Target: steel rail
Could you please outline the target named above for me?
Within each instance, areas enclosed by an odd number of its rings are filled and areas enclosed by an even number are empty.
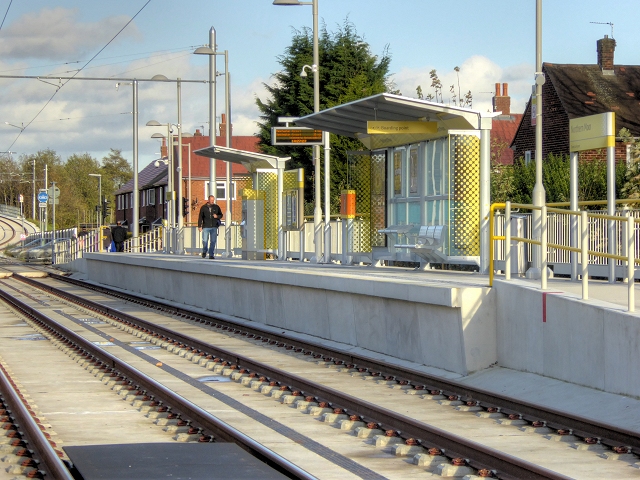
[[[195,349],[205,354],[213,355],[252,372],[276,381],[292,390],[300,390],[306,395],[312,395],[342,408],[367,420],[374,421],[387,428],[400,431],[405,437],[417,438],[445,450],[448,457],[461,457],[469,459],[468,463],[475,468],[495,470],[499,478],[508,479],[565,479],[570,478],[542,467],[432,426],[425,423],[314,382],[220,347],[215,346],[198,339],[89,300],[51,286],[42,284],[27,278],[19,277],[26,283],[46,290],[108,316],[153,332],[157,334]]]
[[[367,356],[343,352],[310,341],[297,339],[256,326],[249,326],[235,322],[229,318],[222,318],[214,314],[208,315],[184,307],[180,307],[156,300],[152,300],[59,275],[49,273],[52,278],[110,295],[132,300],[138,303],[147,303],[184,317],[196,317],[210,322],[224,325],[233,329],[235,333],[244,332],[258,336],[267,337],[279,343],[315,353],[374,372],[380,372],[386,376],[391,376],[400,381],[404,380],[415,386],[423,386],[430,390],[440,390],[446,395],[458,395],[462,401],[476,401],[481,406],[499,408],[503,414],[519,414],[527,421],[545,421],[548,426],[555,429],[570,429],[580,437],[597,437],[604,444],[610,446],[631,446],[635,454],[640,454],[640,434],[634,431],[610,425],[600,421],[560,410],[505,396],[488,390],[432,375],[407,367],[396,366]],[[70,295],[78,301],[89,302],[80,297],[34,280],[16,275],[22,281],[57,294]],[[96,308],[109,309],[96,302],[90,302]],[[120,312],[109,308],[113,312]]]
[[[297,479],[312,480],[316,478],[297,466],[211,414],[166,387],[140,371],[88,341],[78,334],[54,321],[45,315],[4,291],[0,289],[0,297],[20,311],[42,323],[62,337],[67,339],[97,359],[108,368],[126,378],[140,389],[146,390],[166,404],[171,406],[171,412],[179,414],[181,418],[188,419],[203,428],[203,433],[211,432],[214,436],[236,444],[257,458],[290,478]]]
[[[0,368],[0,392],[2,392],[4,402],[8,406],[11,411],[11,416],[18,427],[21,434],[27,442],[28,448],[33,450],[35,455],[35,459],[40,461],[38,468],[43,470],[52,478],[58,480],[72,480],[74,478],[47,439],[44,434],[19,397],[2,368]]]

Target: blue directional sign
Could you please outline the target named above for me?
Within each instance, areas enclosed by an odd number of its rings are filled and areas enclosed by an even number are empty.
[[[42,203],[46,203],[48,199],[48,193],[46,192],[39,192],[37,196],[39,202]]]

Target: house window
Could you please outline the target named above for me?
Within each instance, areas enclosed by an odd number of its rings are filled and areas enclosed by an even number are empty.
[[[146,200],[147,194],[146,196],[147,191],[142,191],[141,193],[140,191],[141,202],[141,206],[144,207],[146,206]]]
[[[226,181],[216,181],[216,194],[215,196],[217,200],[227,200],[226,185]],[[209,194],[209,181],[205,181],[204,188],[204,198],[208,200]],[[236,190],[235,186],[235,182],[231,182],[231,199],[234,200],[236,199],[235,190]]]
[[[532,158],[532,151],[525,151],[524,160],[525,165],[527,165],[531,162]]]
[[[149,189],[151,190],[147,190],[147,205],[151,206],[154,205],[155,205],[155,189]]]

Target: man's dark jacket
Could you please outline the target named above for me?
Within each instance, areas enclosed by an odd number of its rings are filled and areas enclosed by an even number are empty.
[[[213,204],[205,203],[201,208],[199,212],[198,219],[198,228],[206,228],[219,227],[221,223],[220,219],[223,215],[220,208],[217,204]],[[214,213],[218,218],[213,217]]]
[[[127,234],[127,232],[125,228],[121,226],[117,226],[113,228],[112,233],[112,238],[114,242],[119,243],[124,242],[126,238]]]

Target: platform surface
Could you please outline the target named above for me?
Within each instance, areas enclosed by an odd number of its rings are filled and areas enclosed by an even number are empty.
[[[280,272],[287,272],[324,277],[331,277],[358,280],[371,280],[393,284],[420,285],[450,288],[484,288],[489,286],[489,277],[475,272],[467,272],[443,270],[415,270],[411,268],[395,267],[379,267],[331,264],[316,264],[308,262],[249,261],[237,259],[226,259],[217,257],[213,260],[190,255],[168,255],[160,253],[122,254],[130,258],[141,258],[159,260],[167,263],[167,265],[185,262],[189,267],[201,264],[206,265],[214,274],[216,266],[223,267],[233,266],[241,270],[249,269],[258,272],[276,275]],[[611,284],[604,280],[589,280],[589,302],[610,303],[612,308],[626,308],[628,300],[628,284],[619,282]],[[576,297],[581,297],[581,281],[572,281],[568,278],[553,278],[548,281],[548,292],[564,292]],[[512,282],[540,289],[540,280],[531,280],[512,276]],[[636,310],[640,311],[640,283],[635,284],[635,302]],[[504,276],[496,275],[495,280],[500,281],[504,280]]]

